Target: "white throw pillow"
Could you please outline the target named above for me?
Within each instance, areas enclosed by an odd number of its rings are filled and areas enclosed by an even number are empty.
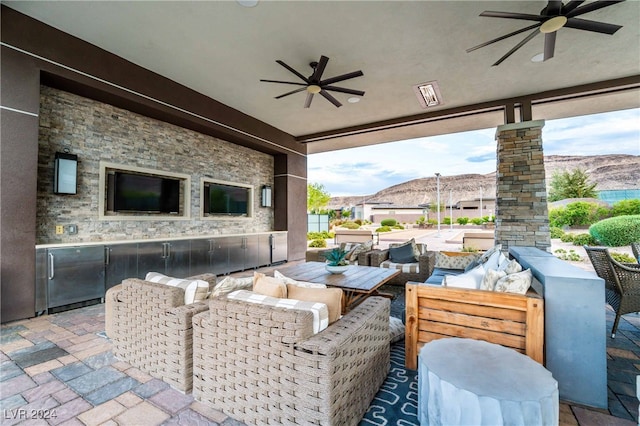
[[[523,268],[522,267],[515,259],[509,260],[505,258],[505,261],[502,262],[499,267],[498,270],[504,271],[507,275],[519,272],[521,272]]]
[[[251,290],[253,286],[253,276],[238,278],[227,276],[216,285],[208,298],[218,297],[216,296],[224,295],[236,290]]]
[[[490,256],[484,264],[485,269],[488,270],[490,269],[497,270],[499,269],[499,265],[506,260],[505,256],[500,251],[496,251]]]
[[[528,269],[521,272],[510,274],[499,280],[496,284],[494,290],[497,292],[504,292],[515,293],[524,295],[528,290],[532,282],[532,273],[530,269]]]
[[[491,269],[486,270],[486,271],[481,284],[480,287],[481,290],[493,291],[495,286],[496,282],[507,275],[505,271],[499,271]]]
[[[468,272],[458,275],[445,275],[443,282],[443,286],[449,287],[453,287],[471,289],[479,289],[483,278],[485,273],[483,265],[479,265]]]
[[[148,272],[145,278],[146,281],[163,284],[170,286],[179,287],[184,290],[184,303],[189,304],[206,299],[208,294],[209,285],[206,281],[200,280],[191,280],[174,278],[155,272]]]

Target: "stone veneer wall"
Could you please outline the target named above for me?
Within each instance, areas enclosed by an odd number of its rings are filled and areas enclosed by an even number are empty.
[[[498,127],[496,135],[497,143],[497,172],[496,227],[496,242],[506,250],[510,246],[532,246],[546,251],[551,246],[550,239],[544,161],[541,132],[544,120],[510,124]]]
[[[267,232],[273,229],[273,208],[259,208],[261,185],[273,184],[274,160],[272,156],[222,140],[59,90],[41,86],[39,124],[37,243],[42,244],[124,240],[260,232]],[[98,220],[99,184],[99,167],[100,161],[170,172],[184,173],[191,176],[191,210],[189,218],[176,220],[164,218],[156,220]],[[253,217],[213,220],[202,220],[200,216],[200,177],[254,185]],[[78,195],[53,195],[54,156],[56,152],[62,152],[65,148],[78,156]],[[55,235],[55,225],[78,224],[78,235]]]

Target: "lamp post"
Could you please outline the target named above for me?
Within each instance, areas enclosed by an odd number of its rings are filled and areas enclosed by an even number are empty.
[[[435,173],[435,175],[437,179],[437,217],[438,225],[437,223],[438,231],[437,235],[439,238],[440,234],[440,227],[441,229],[440,222],[440,173]]]
[[[480,190],[480,203],[479,207],[480,211],[480,218],[484,217],[483,216],[483,189],[481,185]]]
[[[452,189],[450,189],[449,194],[450,213],[450,230],[453,230],[453,221],[452,202]]]

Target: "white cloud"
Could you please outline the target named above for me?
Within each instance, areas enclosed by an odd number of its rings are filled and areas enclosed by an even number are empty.
[[[496,170],[496,143],[494,139],[496,128],[403,141],[312,155],[308,156],[308,182],[321,183],[332,196],[372,194],[387,187],[413,179],[431,176],[437,171],[444,176],[471,173],[487,174]],[[625,154],[640,155],[640,109],[629,110],[558,120],[547,120],[543,129],[543,142],[546,155],[584,155]]]

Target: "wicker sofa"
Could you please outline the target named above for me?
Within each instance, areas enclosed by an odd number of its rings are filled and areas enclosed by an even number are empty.
[[[371,297],[324,330],[312,335],[312,313],[296,310],[289,310],[222,298],[209,300],[209,311],[196,314],[193,319],[194,373],[193,394],[196,399],[248,424],[273,424],[354,425],[358,424],[388,373],[390,360],[389,329],[389,300],[381,297]]]
[[[186,393],[192,390],[192,317],[196,314],[207,310],[209,304],[205,301],[184,305],[184,289],[137,279],[126,279],[120,284],[108,290],[105,299],[105,327],[113,345],[113,353],[116,357],[149,374],[168,383],[175,388]],[[215,286],[215,275],[207,274],[196,278],[204,279]]]
[[[370,266],[383,267],[399,269],[401,273],[388,282],[388,284],[404,286],[408,281],[414,281],[423,282],[430,276],[435,264],[435,252],[427,252],[427,244],[417,243],[416,245],[421,254],[416,262],[410,263],[394,263],[390,260],[389,249],[373,250],[369,256]]]

